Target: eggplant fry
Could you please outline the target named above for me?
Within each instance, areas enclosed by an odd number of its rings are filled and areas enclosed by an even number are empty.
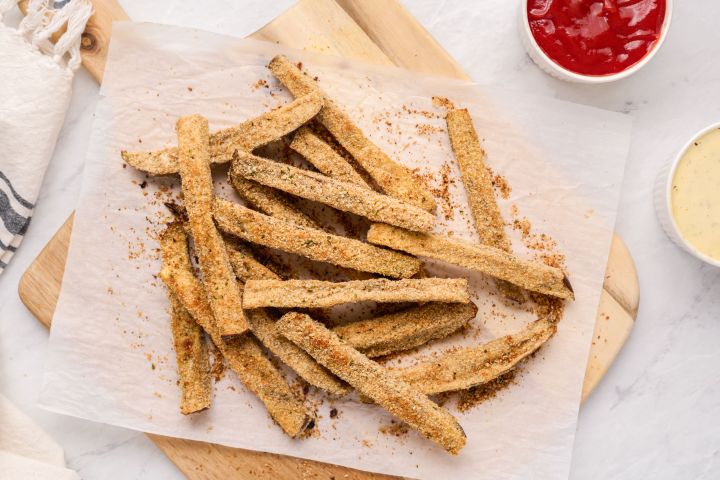
[[[379,357],[415,348],[432,340],[443,338],[453,333],[465,325],[475,317],[478,310],[474,303],[438,303],[432,302],[423,305],[398,312],[340,326],[332,329],[339,337],[349,345],[371,358]]]
[[[324,99],[324,106],[318,115],[318,120],[355,159],[367,172],[386,194],[408,202],[430,212],[434,212],[436,204],[426,185],[407,168],[393,160],[364,135],[362,131],[336,103],[325,95],[313,79],[281,54],[272,59],[268,67],[274,75],[296,98],[313,93],[320,93]]]
[[[266,279],[270,280],[280,278],[273,271],[255,259],[248,249],[242,246],[238,245],[238,242],[226,242],[226,247],[232,268],[238,280],[243,281],[250,278],[257,279]]]
[[[340,181],[318,173],[258,157],[246,152],[237,152],[231,167],[232,175],[262,184],[308,200],[323,203],[339,210],[365,217],[372,221],[385,223],[416,231],[432,231],[435,217],[423,209],[397,199],[354,184]]]
[[[474,223],[482,244],[511,252],[511,245],[504,231],[504,223],[495,196],[491,175],[485,165],[486,154],[481,145],[470,115],[467,109],[452,109],[446,116],[449,138],[460,169]],[[519,302],[523,302],[525,298],[522,289],[513,284],[503,280],[496,279],[496,284],[502,295]]]
[[[251,330],[264,346],[308,383],[332,394],[341,396],[347,394],[349,390],[348,386],[319,364],[304,351],[278,333],[275,323],[275,319],[271,318],[268,312],[261,309],[246,311],[246,317]],[[232,263],[233,256],[236,259],[235,263],[242,265],[241,269],[236,267],[235,272],[239,280],[243,282],[253,279],[269,279],[280,280],[279,276],[256,261],[250,252],[237,249],[229,249]],[[244,267],[248,264],[254,263],[261,265],[264,270],[260,270],[254,267],[250,270]]]
[[[254,338],[247,335],[223,338],[214,318],[202,285],[194,275],[190,264],[187,241],[182,228],[172,232],[173,240],[165,243],[163,249],[164,264],[159,276],[199,325],[203,328],[226,359],[230,367],[238,376],[245,386],[263,402],[271,416],[289,436],[295,437],[307,427],[312,418],[303,405],[303,400],[291,388],[281,373],[264,354]]]
[[[473,125],[471,117],[467,109],[454,109],[447,113],[446,119],[450,141],[460,169],[463,182],[481,243],[508,251],[510,244],[504,232],[504,224],[495,197],[491,176],[485,165],[486,154],[481,145]]]
[[[311,259],[365,272],[375,273],[396,278],[410,277],[419,271],[420,263],[416,258],[376,247],[357,240],[330,234],[320,230],[303,227],[257,212],[232,202],[216,199],[214,206],[214,217],[219,228],[228,234],[236,236],[246,241],[300,255]]]
[[[210,367],[207,346],[202,329],[182,305],[174,293],[168,290],[168,297],[171,308],[171,328],[177,364],[181,394],[180,410],[183,415],[199,412],[209,408],[211,404],[211,384]],[[185,236],[183,228],[179,223],[173,223],[168,226],[160,238],[163,261],[167,264],[173,262],[173,257],[177,247],[182,248],[182,244],[174,245],[178,235]]]
[[[427,395],[468,389],[492,381],[515,367],[524,359],[536,351],[555,334],[557,326],[552,321],[541,319],[532,323],[520,332],[498,338],[478,347],[469,347],[446,354],[408,368],[392,370],[397,377],[407,382]]]
[[[323,105],[323,98],[320,93],[297,97],[294,101],[275,110],[264,113],[259,116],[234,126],[217,131],[210,136],[210,156],[209,161],[213,163],[224,163],[230,161],[235,150],[251,151],[256,148],[272,142],[297,129],[317,115]],[[122,151],[121,156],[126,163],[138,169],[153,175],[165,175],[179,172],[177,147],[169,147],[161,150],[136,152]]]
[[[391,374],[383,367],[343,342],[339,337],[324,326],[307,315],[298,313],[287,313],[278,322],[278,328],[281,333],[311,355],[321,364],[366,396],[398,418],[420,432],[426,438],[435,442],[452,454],[458,454],[466,442],[465,433],[455,418],[445,409],[437,405],[416,389]]]
[[[178,371],[181,394],[180,412],[185,415],[203,411],[211,406],[211,384],[210,367],[207,346],[202,330],[173,293],[167,292],[171,307],[171,327]]]
[[[216,322],[223,336],[242,334],[248,330],[236,281],[223,240],[215,226],[212,215],[212,207],[214,195],[213,184],[208,157],[208,121],[198,114],[179,118],[177,123],[179,164],[183,195],[204,284]]]
[[[231,266],[237,278],[241,280],[248,278],[265,279],[277,279],[278,277],[272,270],[256,260],[250,249],[234,238],[226,235],[223,239],[225,243],[226,250],[228,254]],[[171,211],[179,223],[181,223],[187,235],[193,236],[188,223],[187,212],[183,206],[173,203],[166,203],[166,205]]]
[[[352,165],[339,154],[328,144],[318,136],[308,127],[301,127],[295,134],[292,142],[289,147],[298,153],[323,174],[341,181],[352,183],[367,188],[372,188],[368,184]]]
[[[574,295],[570,282],[561,270],[541,263],[524,261],[502,250],[489,246],[472,244],[455,240],[443,235],[413,232],[382,224],[373,224],[367,234],[368,242],[424,257],[431,258],[487,274],[531,291],[537,292],[564,299],[573,299]]]
[[[255,209],[267,215],[305,227],[317,229],[322,229],[318,224],[299,209],[284,198],[282,193],[236,174],[231,168],[229,175],[230,182],[240,197]]]
[[[319,364],[309,355],[279,333],[276,326],[276,319],[271,318],[264,309],[257,309],[247,312],[248,322],[253,333],[263,345],[309,384],[335,395],[341,396],[347,394],[349,390],[348,386],[336,377],[324,367]]]
[[[398,280],[376,279],[342,282],[333,282],[317,280],[251,280],[246,283],[243,298],[243,304],[246,309],[269,307],[284,308],[324,308],[345,303],[354,303],[366,301],[387,302],[431,302],[470,303],[467,279],[457,279],[426,278],[428,279],[404,279]]]

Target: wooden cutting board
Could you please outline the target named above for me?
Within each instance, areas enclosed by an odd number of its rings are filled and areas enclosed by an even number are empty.
[[[302,0],[250,37],[293,47],[381,64],[394,65],[421,72],[458,78],[468,78],[459,66],[397,0]],[[154,435],[148,435],[180,469],[189,479],[264,478],[301,478],[366,480],[392,477],[363,472],[333,465],[272,454],[231,448],[210,444]],[[612,363],[631,331],[639,304],[639,284],[633,260],[621,239],[615,234],[612,243],[583,390],[583,400],[589,395]],[[19,295],[25,305],[42,323],[49,327],[60,290],[72,226],[72,215],[63,225],[24,274],[19,285]],[[101,82],[110,36],[112,21],[129,19],[121,7],[113,0],[92,0],[95,12],[86,29],[82,42],[83,64],[97,80]]]

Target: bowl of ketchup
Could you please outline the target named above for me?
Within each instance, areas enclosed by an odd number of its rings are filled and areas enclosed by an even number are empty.
[[[563,80],[587,83],[606,83],[632,75],[650,61],[665,39],[671,18],[672,0],[522,0],[521,27],[524,43],[530,57],[546,72]]]

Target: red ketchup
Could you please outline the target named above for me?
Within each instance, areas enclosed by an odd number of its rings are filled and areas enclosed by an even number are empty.
[[[536,41],[545,54],[555,62],[566,69],[579,74],[599,76],[621,72],[639,61],[653,49],[659,39],[666,12],[666,0],[528,0],[527,11],[531,31]]]

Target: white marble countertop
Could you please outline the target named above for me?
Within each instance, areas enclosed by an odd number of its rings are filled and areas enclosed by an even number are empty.
[[[713,0],[676,1],[673,22],[666,44],[647,67],[630,79],[606,86],[576,86],[557,81],[540,72],[523,52],[516,30],[517,0],[452,1],[404,0],[409,9],[476,81],[495,83],[627,113],[633,116],[636,129],[628,163],[617,228],[634,256],[640,276],[641,304],[636,327],[613,368],[581,409],[571,479],[641,478],[668,479],[720,479],[720,334],[720,270],[702,264],[670,243],[656,221],[651,194],[657,171],[695,131],[720,119],[720,50],[716,22],[720,15],[720,3]],[[96,82],[81,70],[75,80],[73,101],[42,190],[35,215],[23,245],[0,279],[0,391],[36,420],[65,448],[68,464],[86,479],[123,478],[133,479],[182,478],[182,474],[143,434],[44,412],[34,406],[39,391],[49,335],[24,307],[17,296],[18,278],[73,209],[77,199],[84,156],[98,93]],[[120,0],[132,19],[181,24],[220,31],[231,25],[238,35],[250,33],[292,4],[292,0],[211,0],[204,2]],[[210,11],[222,12],[219,19],[208,15]]]

